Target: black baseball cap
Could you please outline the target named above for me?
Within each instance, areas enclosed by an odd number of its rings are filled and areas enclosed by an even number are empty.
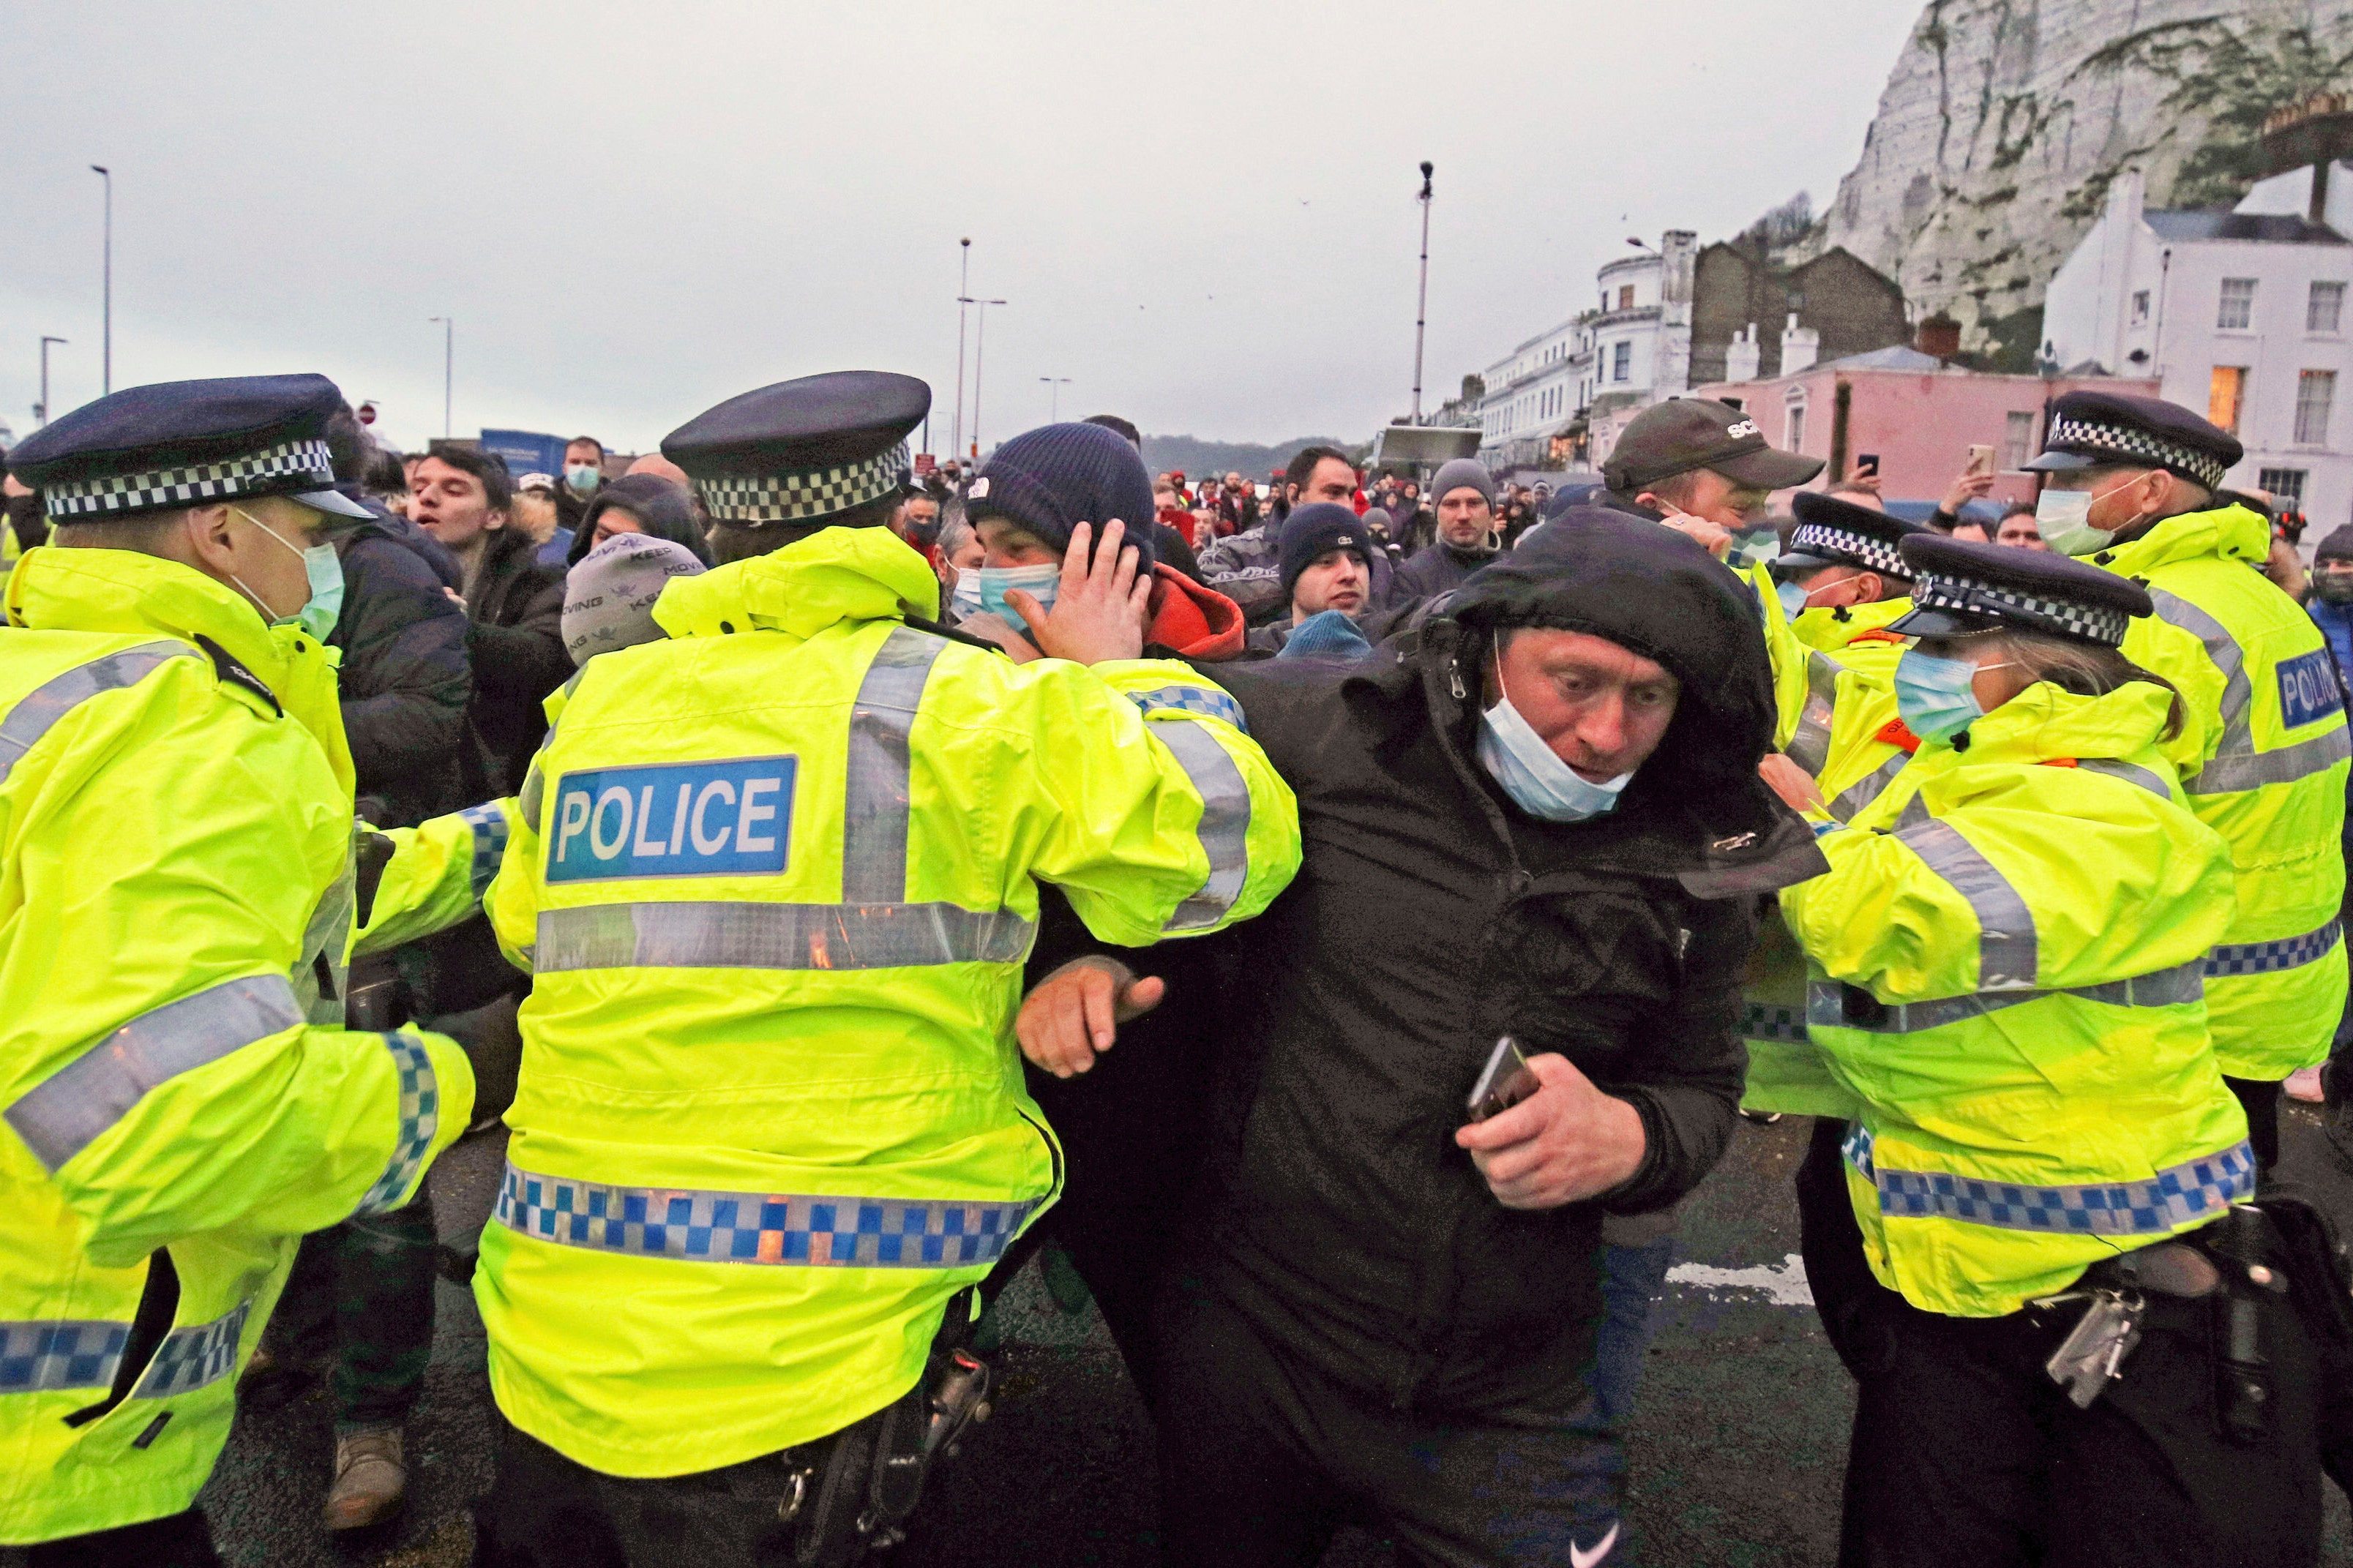
[[[1711,469],[1740,484],[1767,490],[1788,489],[1810,481],[1823,470],[1824,461],[1772,448],[1753,416],[1728,405],[1705,399],[1674,398],[1645,409],[1624,429],[1603,469],[1608,489],[1628,496],[1660,480],[1698,469]]]

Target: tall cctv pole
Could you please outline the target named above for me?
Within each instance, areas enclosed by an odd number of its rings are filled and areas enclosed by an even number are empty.
[[[445,440],[453,435],[451,416],[452,401],[454,350],[454,318],[434,317],[427,321],[445,325]]]
[[[1424,180],[1417,198],[1423,208],[1421,231],[1420,278],[1417,309],[1416,343],[1412,395],[1412,421],[1418,425],[1421,410],[1421,389],[1429,256],[1430,211],[1433,194],[1431,181],[1434,164],[1424,160],[1419,166]]]
[[[48,422],[50,405],[49,378],[49,348],[51,344],[65,344],[69,341],[61,337],[44,335],[39,339],[40,357],[40,399],[36,410],[37,423],[44,426]]]
[[[966,237],[960,240],[960,255],[958,361],[955,434],[951,450],[960,456],[963,451],[963,419],[965,375],[965,342],[966,307],[969,303],[968,274],[970,237]]]
[[[985,355],[986,310],[992,305],[1001,306],[1009,302],[1001,299],[982,299],[970,301],[980,307],[978,321],[976,330],[973,382],[973,431],[970,455],[975,458],[979,456],[981,389]]]
[[[1059,423],[1059,385],[1070,383],[1072,378],[1042,376],[1038,378],[1041,382],[1049,384],[1051,389],[1050,422]]]
[[[104,233],[102,255],[102,395],[111,393],[111,171],[105,166],[91,164],[90,169],[101,175],[104,188]]]

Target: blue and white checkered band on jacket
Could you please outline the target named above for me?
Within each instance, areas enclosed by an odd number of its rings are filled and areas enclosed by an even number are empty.
[[[907,445],[903,444],[869,459],[821,468],[796,470],[759,477],[696,478],[692,482],[712,521],[751,525],[808,522],[840,513],[885,497],[899,487],[909,462]]]
[[[1946,610],[1986,616],[2115,647],[2122,645],[2132,617],[2121,609],[2047,599],[2011,587],[1953,576],[1924,574],[1915,582],[1912,598],[1915,608]]]
[[[334,482],[330,449],[322,439],[310,438],[287,441],[247,456],[179,468],[79,480],[51,480],[41,487],[44,511],[52,521],[69,524],[143,510],[195,505],[246,495],[329,489]]]
[[[1790,549],[1794,552],[1849,562],[1873,571],[1908,580],[1910,574],[1894,542],[1818,522],[1800,522],[1791,536]]]
[[[2055,416],[2045,442],[2045,449],[2072,452],[2179,470],[2210,490],[2221,487],[2229,467],[2218,458],[2143,429]]]

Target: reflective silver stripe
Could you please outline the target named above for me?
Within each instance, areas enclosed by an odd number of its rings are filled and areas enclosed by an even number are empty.
[[[498,1221],[521,1234],[560,1245],[672,1259],[774,1265],[934,1268],[980,1267],[994,1263],[1039,1205],[1037,1201],[989,1202],[622,1187],[535,1174],[508,1164],[493,1213]]]
[[[2353,739],[2340,719],[2336,727],[2324,734],[2273,751],[2228,756],[2219,755],[2209,761],[2185,788],[2193,795],[2212,795],[2254,789],[2268,784],[2290,783],[2316,774],[2353,756]]]
[[[308,1022],[321,1027],[342,1028],[345,1020],[346,956],[356,899],[355,850],[347,854],[343,869],[315,908],[306,926],[297,959],[289,974],[293,995]],[[324,957],[330,985],[322,991],[320,982],[320,960]]]
[[[1842,822],[1847,821],[1879,796],[1912,760],[1909,754],[1900,751],[1877,769],[1842,792],[1830,805],[1831,814]]]
[[[383,1213],[401,1207],[418,1174],[438,1128],[438,1079],[424,1044],[414,1037],[390,1032],[380,1037],[394,1058],[398,1087],[397,1119],[394,1146],[382,1174],[357,1205],[355,1216]]]
[[[2164,778],[2154,771],[2113,759],[2081,759],[2078,763],[2079,769],[2116,778],[2138,786],[2168,802],[2174,798]]]
[[[148,1091],[169,1079],[304,1023],[304,1016],[285,977],[259,974],[225,982],[138,1016],[97,1042],[8,1107],[4,1116],[47,1170],[53,1173],[123,1118]]]
[[[132,1327],[130,1322],[104,1321],[0,1321],[0,1394],[109,1387],[119,1373]],[[249,1298],[211,1322],[174,1328],[165,1335],[130,1396],[138,1400],[175,1397],[227,1377],[234,1370],[238,1342],[253,1305]]]
[[[1932,823],[1934,819],[1921,794],[1915,790],[1900,811],[1896,826],[1897,833]]]
[[[0,723],[0,784],[5,784],[15,764],[76,706],[104,692],[131,687],[173,658],[202,658],[199,649],[176,641],[158,641],[110,654],[57,675],[16,702]]]
[[[1818,776],[1826,765],[1831,743],[1835,702],[1835,681],[1841,667],[1817,650],[1807,655],[1808,694],[1797,728],[1784,753],[1809,773]]]
[[[2252,684],[2246,672],[2243,650],[2233,635],[2218,620],[2199,606],[2166,590],[2153,587],[2148,589],[2158,617],[2199,637],[2211,661],[2225,677],[2225,689],[2219,707],[2224,732],[2216,756],[2247,754],[2253,751],[2251,728]]]
[[[1862,992],[1829,980],[1810,982],[1807,1017],[1809,1028],[1831,1027],[1879,1035],[1913,1034],[1985,1016],[1999,1010],[2053,997],[2065,997],[2118,1006],[2162,1007],[2201,1000],[2208,961],[2201,959],[2150,973],[2092,986],[2047,990],[2008,989],[1900,1005],[1878,1004]]]
[[[1961,834],[1946,822],[1932,820],[1900,829],[1897,836],[1968,902],[1980,926],[1979,991],[2032,987],[2037,966],[2037,933],[2030,909],[2009,880]]]
[[[1872,1143],[1850,1139],[1845,1151],[1849,1162],[1875,1186],[1883,1215],[1890,1218],[1942,1218],[2012,1230],[2103,1236],[2160,1235],[2220,1216],[2231,1203],[2254,1196],[2255,1165],[2251,1144],[2244,1142],[2155,1173],[2150,1179],[2131,1182],[2034,1185],[1965,1176],[1949,1173],[1894,1170],[1875,1163]]]
[[[929,674],[946,642],[902,626],[895,627],[876,654],[862,680],[850,716],[846,775],[842,900],[846,905],[898,905],[905,900],[911,794],[910,737]]]
[[[1146,721],[1147,732],[1166,747],[1181,765],[1204,805],[1197,833],[1209,864],[1209,874],[1202,889],[1181,903],[1163,929],[1173,932],[1213,926],[1222,920],[1242,890],[1249,874],[1247,835],[1251,815],[1250,793],[1236,763],[1215,736],[1189,720]]]
[[[472,843],[469,879],[470,893],[479,902],[500,868],[510,833],[505,816],[495,802],[468,808],[459,814],[470,831]]]
[[[786,970],[861,970],[967,963],[1015,963],[1024,960],[1035,932],[1032,923],[1008,910],[975,911],[949,904],[812,905],[735,902],[648,902],[543,910],[538,918],[533,972],[537,974],[609,968],[747,968]]]
[[[2218,944],[2211,952],[2204,966],[2208,978],[2221,978],[2288,970],[2315,963],[2337,949],[2342,933],[2340,921],[2335,917],[2315,931],[2287,938],[2237,944]]]

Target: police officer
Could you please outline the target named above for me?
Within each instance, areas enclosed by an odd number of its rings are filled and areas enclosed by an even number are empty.
[[[197,1564],[216,1561],[195,1500],[229,1432],[236,1376],[258,1341],[303,1233],[402,1206],[417,1189],[428,1161],[466,1129],[474,1079],[457,1046],[433,1034],[343,1032],[343,977],[361,889],[353,869],[353,775],[323,634],[335,621],[341,571],[321,532],[330,515],[367,515],[334,490],[323,427],[343,399],[323,376],[291,375],[145,385],[110,395],[58,419],[14,450],[13,471],[40,492],[55,544],[26,552],[8,578],[0,658],[0,816],[8,829],[0,871],[0,1543],[36,1545],[35,1563]],[[396,942],[461,918],[475,898],[473,836],[503,837],[493,812],[397,838],[371,940]]]
[[[1804,490],[1792,500],[1796,521],[1787,552],[1771,563],[1779,599],[1800,642],[1840,657],[1848,668],[1892,667],[1908,643],[1884,628],[1910,611],[1910,581],[1899,552],[1903,541],[1932,531],[1893,515],[1824,494]]]
[[[488,905],[504,947],[534,973],[509,1164],[475,1277],[501,1423],[500,1479],[480,1513],[486,1563],[575,1563],[584,1553],[731,1564],[789,1547],[801,1562],[841,1562],[886,1539],[912,1504],[934,1413],[941,1441],[976,1373],[950,1364],[971,1288],[1060,1188],[1060,1152],[1021,1086],[1011,1028],[1043,879],[1060,884],[1091,929],[1122,945],[1214,930],[1256,912],[1291,879],[1300,854],[1295,805],[1222,691],[1181,663],[1138,660],[1148,592],[1113,519],[1079,521],[1055,592],[1018,602],[1047,658],[1023,665],[937,627],[938,578],[887,526],[928,388],[903,375],[842,372],[763,387],[708,410],[663,441],[709,510],[716,570],[670,583],[654,609],[668,638],[601,655],[563,693]]]
[[[2061,557],[1940,538],[1907,540],[1916,610],[1890,629],[1919,638],[1898,679],[1905,718],[1924,746],[1893,784],[1843,828],[1818,812],[1831,873],[1782,893],[1785,913],[1811,963],[1810,1038],[1861,1107],[1837,1177],[1802,1182],[1809,1274],[1827,1331],[1859,1383],[1840,1560],[1850,1564],[2309,1563],[2317,1552],[2318,1496],[2310,1342],[2283,1289],[2280,1246],[2262,1211],[2233,1208],[2255,1191],[2245,1115],[2221,1080],[2206,1025],[2207,954],[2232,920],[2228,847],[2191,813],[2158,740],[2182,718],[2179,695],[2119,651],[2151,597],[2126,579]]]
[[[2050,549],[2147,584],[2157,617],[2136,626],[2126,654],[2175,683],[2195,707],[2203,758],[2186,761],[2183,779],[2196,814],[2229,843],[2236,869],[2237,919],[2210,958],[2208,999],[2216,1053],[2247,1110],[2258,1153],[2266,1169],[2277,1161],[2277,1085],[2292,1072],[2325,1059],[2346,1000],[2348,978],[2339,911],[2346,874],[2339,844],[2351,742],[2324,637],[2297,605],[2261,575],[2272,544],[2267,520],[2238,504],[2217,504],[2213,494],[2243,455],[2240,441],[2186,409],[2157,399],[2077,391],[2053,405],[2044,453],[2026,466],[2046,475],[2036,521]],[[2163,622],[2196,638],[2162,637]]]

